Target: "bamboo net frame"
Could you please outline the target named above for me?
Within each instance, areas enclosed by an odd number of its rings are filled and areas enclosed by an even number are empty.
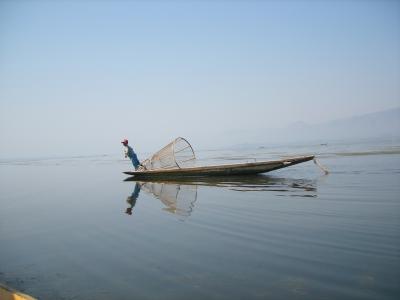
[[[145,160],[141,163],[142,167],[146,170],[171,169],[179,169],[194,166],[196,158],[193,148],[187,140],[181,137],[178,137],[153,155],[149,158]]]

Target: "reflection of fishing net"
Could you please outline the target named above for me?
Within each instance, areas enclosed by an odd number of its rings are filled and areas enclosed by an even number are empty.
[[[147,170],[164,169],[176,169],[193,166],[195,162],[195,155],[193,150],[191,146],[188,141],[183,138],[179,137],[167,145],[152,156],[141,163],[143,167]]]
[[[189,217],[194,207],[194,203],[197,198],[197,185],[185,185],[173,184],[155,183],[147,182],[142,185],[142,189],[149,193],[153,194],[157,198],[161,200],[166,207],[165,210],[172,213],[182,217]]]

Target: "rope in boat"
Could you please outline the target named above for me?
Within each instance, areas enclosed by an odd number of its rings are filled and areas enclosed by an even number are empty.
[[[317,158],[316,160],[315,156],[313,160],[314,162],[325,174],[325,175],[329,174],[329,170],[325,167],[320,164],[318,160],[317,162]]]

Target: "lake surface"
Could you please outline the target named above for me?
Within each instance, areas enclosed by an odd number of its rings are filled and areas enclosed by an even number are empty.
[[[311,162],[257,176],[174,182],[142,182],[128,181],[122,172],[130,169],[130,162],[115,156],[82,157],[32,160],[0,160],[0,281],[40,299],[398,299],[400,295],[400,149],[398,142],[384,144],[374,143],[318,145],[305,147],[295,146],[247,150],[199,151],[200,163],[227,163],[271,159],[294,154],[318,154],[320,162],[331,171],[327,176]]]

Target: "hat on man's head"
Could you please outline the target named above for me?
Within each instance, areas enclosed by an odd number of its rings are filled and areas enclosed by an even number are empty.
[[[128,140],[126,139],[125,139],[122,141],[120,142],[125,145],[128,144]]]

